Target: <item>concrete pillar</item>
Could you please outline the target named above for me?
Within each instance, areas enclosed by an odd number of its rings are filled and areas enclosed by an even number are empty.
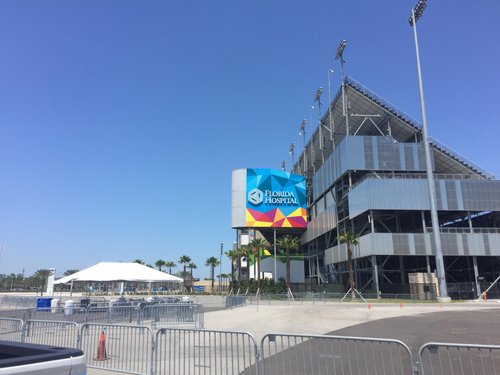
[[[426,256],[426,260],[427,272],[429,274],[431,273],[430,260],[429,256]]]
[[[477,257],[475,256],[473,256],[473,264],[474,274],[476,289],[477,296],[479,297],[481,294],[480,286],[478,278],[479,277],[477,261]]]
[[[378,275],[378,268],[376,255],[372,255],[372,260],[373,272],[373,276],[376,292],[377,298],[379,298],[380,293]]]

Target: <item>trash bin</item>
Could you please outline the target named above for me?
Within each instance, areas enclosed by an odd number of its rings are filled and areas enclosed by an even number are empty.
[[[74,314],[78,307],[77,303],[75,301],[71,300],[66,300],[65,303],[64,307],[65,309],[65,315],[70,315]]]
[[[58,311],[60,300],[58,299],[52,299],[51,304],[51,309],[52,313],[56,313],[60,311]]]
[[[80,306],[86,309],[87,309],[90,304],[90,298],[81,298],[80,301]]]
[[[51,305],[52,297],[38,297],[36,300],[36,307],[38,311],[42,310],[46,310],[51,308]]]

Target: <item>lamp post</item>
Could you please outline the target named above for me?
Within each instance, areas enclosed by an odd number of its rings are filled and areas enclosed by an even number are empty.
[[[223,292],[222,291],[222,265],[223,247],[224,247],[223,243],[221,243],[220,248],[220,255],[219,272],[219,291]]]
[[[428,136],[422,78],[420,63],[419,49],[416,24],[422,15],[426,7],[426,0],[419,0],[417,4],[411,10],[411,14],[408,21],[411,27],[413,27],[419,85],[420,102],[422,121],[423,140],[425,153],[426,167],[426,171],[428,183],[432,229],[435,247],[436,268],[440,295],[440,299],[445,301],[450,300],[447,290],[441,240],[437,210],[435,186],[432,167],[430,145],[428,140]]]
[[[346,40],[342,40],[339,44],[338,48],[336,53],[335,60],[339,60],[340,58],[341,66],[341,74],[342,86],[341,84],[342,92],[342,111],[344,118],[345,116],[346,128],[346,136],[349,135],[349,127],[347,111],[347,102],[345,96],[346,96],[344,78],[344,65],[345,61],[343,57],[343,53],[346,46],[347,46],[347,42]]]

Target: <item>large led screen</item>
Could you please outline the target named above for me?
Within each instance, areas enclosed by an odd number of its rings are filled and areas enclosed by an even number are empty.
[[[247,227],[282,227],[307,228],[306,197],[305,177],[288,173],[283,171],[267,169],[247,169],[246,178],[246,223]]]

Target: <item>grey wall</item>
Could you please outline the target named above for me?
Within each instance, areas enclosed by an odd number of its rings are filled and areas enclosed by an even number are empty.
[[[360,258],[372,255],[434,255],[434,245],[431,239],[432,233],[399,234],[383,233],[371,233],[359,238],[359,245],[353,248],[353,259]],[[448,256],[500,256],[500,233],[441,233],[443,255]],[[345,244],[325,250],[325,264],[329,264],[347,261],[347,249]]]
[[[368,178],[353,189],[349,194],[349,209],[350,219],[371,209],[376,210],[430,210],[427,179],[404,179]],[[500,181],[492,180],[436,180],[436,193],[438,210],[475,211],[500,211]]]
[[[391,136],[346,136],[339,144],[333,153],[331,154],[313,177],[313,199],[315,200],[329,188],[341,175],[350,170],[381,171],[425,171],[425,156],[422,144],[412,143],[397,143]]]
[[[231,218],[231,224],[232,228],[241,228],[246,227],[246,169],[240,169],[232,171],[232,195]]]

